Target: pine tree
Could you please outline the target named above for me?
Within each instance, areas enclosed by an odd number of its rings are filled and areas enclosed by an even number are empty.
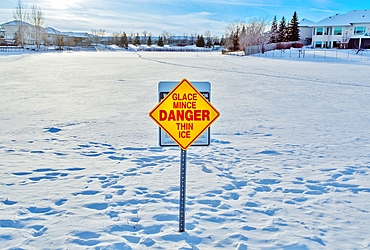
[[[198,41],[197,39],[196,46],[197,47],[205,47],[205,43],[203,35],[199,35],[201,36],[198,35]]]
[[[136,38],[135,36],[134,43],[133,44],[137,46],[137,45],[141,45],[140,37],[138,33],[137,32]]]
[[[277,42],[285,42],[287,41],[287,37],[286,32],[287,34],[287,29],[286,24],[285,17],[283,16],[280,23],[279,22],[278,33],[278,37]]]
[[[276,43],[277,41],[278,28],[277,23],[277,19],[275,14],[273,21],[271,25],[270,36],[270,43]]]
[[[147,42],[147,46],[149,46],[149,48],[152,44],[152,40],[151,36],[149,36]]]
[[[299,29],[298,25],[299,25],[298,17],[296,12],[295,11],[290,22],[288,26],[287,39],[289,41],[298,41],[299,39]]]
[[[207,37],[206,47],[211,48],[213,46],[211,37]]]
[[[162,47],[164,46],[164,42],[162,37],[160,35],[157,42],[157,46]]]
[[[121,43],[124,47],[125,48],[127,49],[128,47],[128,41],[127,36],[125,32],[124,31],[121,37]]]
[[[225,46],[227,42],[226,41],[225,37],[222,35],[220,42],[220,46]]]

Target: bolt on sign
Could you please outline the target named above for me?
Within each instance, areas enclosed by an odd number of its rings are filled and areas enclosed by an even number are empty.
[[[197,90],[190,81],[186,79],[182,79],[171,91],[167,93],[161,101],[150,111],[149,115],[165,132],[170,138],[184,150],[191,146],[209,127],[220,115],[219,111],[206,99],[207,95]]]

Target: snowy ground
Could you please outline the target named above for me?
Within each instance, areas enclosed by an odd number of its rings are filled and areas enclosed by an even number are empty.
[[[0,55],[0,249],[366,249],[370,248],[370,101],[370,61],[366,57],[353,60],[330,58],[281,59],[275,58],[227,56],[219,53],[141,52],[79,52],[18,55]],[[191,147],[188,151],[186,214],[186,232],[178,233],[179,171],[180,149],[158,147],[158,127],[147,115],[157,102],[157,83],[162,80],[180,80],[185,77],[191,81],[204,80],[212,82],[212,103],[222,114],[212,127],[212,144],[208,147]]]

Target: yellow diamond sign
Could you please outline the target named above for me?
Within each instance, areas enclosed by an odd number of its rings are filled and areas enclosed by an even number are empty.
[[[182,79],[164,99],[160,102],[150,111],[149,116],[184,150],[191,146],[194,141],[220,116],[220,112],[186,79]]]

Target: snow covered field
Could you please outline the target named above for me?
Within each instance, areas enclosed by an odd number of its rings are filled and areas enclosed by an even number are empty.
[[[0,249],[362,249],[370,249],[370,60],[366,57],[354,60],[311,58],[291,59],[227,56],[220,53],[145,52],[134,53],[115,52],[80,52],[16,55],[0,55]],[[179,172],[180,148],[158,148],[158,127],[147,115],[157,102],[157,83],[162,80],[180,80],[185,77],[191,81],[204,80],[212,82],[212,104],[222,113],[211,129],[212,144],[208,147],[191,147],[188,151],[186,210],[186,232],[178,233]]]

